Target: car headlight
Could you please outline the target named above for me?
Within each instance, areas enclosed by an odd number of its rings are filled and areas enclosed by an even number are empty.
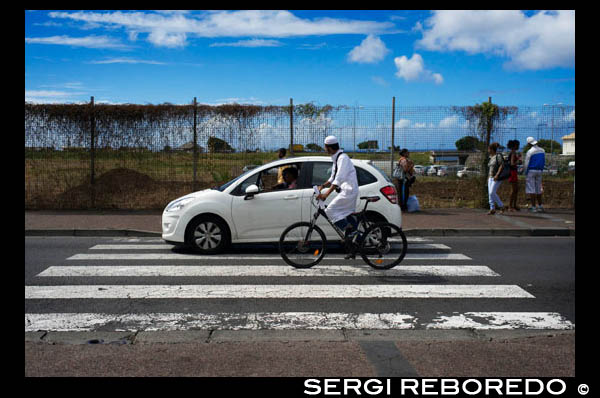
[[[173,212],[181,210],[186,204],[194,200],[196,198],[192,197],[185,197],[180,199],[176,200],[169,204],[165,210],[165,212]]]

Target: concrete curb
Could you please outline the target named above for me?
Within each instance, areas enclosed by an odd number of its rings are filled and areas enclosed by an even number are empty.
[[[163,235],[159,232],[124,229],[25,229],[25,236],[67,236],[90,237],[116,237],[120,236],[143,237],[160,237]]]
[[[462,228],[434,228],[432,229],[408,229],[404,231],[408,237],[423,236],[436,237],[434,236],[451,237],[487,236],[538,237],[563,236],[575,236],[575,230],[567,228],[540,228],[492,229]],[[122,236],[133,237],[160,237],[163,235],[159,232],[123,229],[25,229],[25,236],[38,236],[57,237],[64,236],[87,237],[118,237]]]
[[[25,332],[25,341],[32,343],[59,344],[141,344],[164,343],[212,343],[235,342],[270,342],[283,341],[287,342],[318,341],[346,342],[353,341],[486,341],[510,339],[540,336],[553,336],[561,334],[575,335],[575,330],[528,329],[516,330],[487,330],[458,329],[454,330],[278,330],[236,330],[151,331],[105,332],[98,331],[80,332],[54,331]]]

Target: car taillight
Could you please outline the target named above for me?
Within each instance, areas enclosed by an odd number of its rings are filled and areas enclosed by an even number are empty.
[[[396,204],[397,204],[397,194],[396,189],[392,186],[386,186],[379,190],[391,203]]]

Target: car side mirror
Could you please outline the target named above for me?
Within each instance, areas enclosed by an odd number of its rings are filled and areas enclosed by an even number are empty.
[[[246,196],[245,196],[244,200],[248,200],[253,198],[255,194],[259,193],[259,189],[257,185],[253,184],[249,186],[248,186],[245,191]]]

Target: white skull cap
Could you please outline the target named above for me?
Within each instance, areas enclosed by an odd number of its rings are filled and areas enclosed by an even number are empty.
[[[324,142],[326,146],[327,145],[338,144],[338,140],[335,136],[331,135],[326,137]]]

